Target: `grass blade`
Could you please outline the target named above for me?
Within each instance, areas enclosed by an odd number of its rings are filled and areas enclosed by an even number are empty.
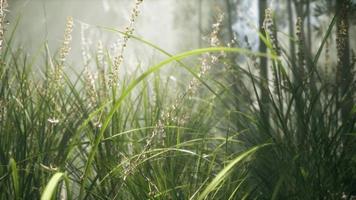
[[[60,172],[56,172],[58,173],[54,174],[46,186],[43,193],[41,197],[41,200],[48,200],[52,199],[52,197],[55,192],[60,181],[62,181],[62,179],[66,179],[65,173]],[[67,184],[67,188],[68,190],[68,186]]]
[[[254,154],[257,150],[271,144],[264,144],[252,148],[246,151],[231,161],[225,168],[220,171],[217,175],[202,192],[197,199],[199,200],[203,200],[204,199],[208,196],[210,192],[214,191],[215,189],[219,187],[219,186],[224,180],[227,176],[233,167],[242,161],[246,158]]]
[[[11,175],[13,183],[13,186],[15,194],[15,199],[20,199],[20,195],[19,182],[19,178],[17,166],[16,161],[12,158],[11,158],[9,163],[9,167],[11,171]]]

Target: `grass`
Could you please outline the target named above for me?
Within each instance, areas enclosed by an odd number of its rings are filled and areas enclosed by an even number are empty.
[[[104,29],[138,41],[168,57],[164,60],[143,70],[138,66],[136,72],[119,80],[119,84],[114,86],[107,85],[107,80],[118,67],[114,57],[102,48],[93,56],[100,76],[92,82],[90,71],[85,70],[70,78],[72,68],[65,60],[68,49],[58,57],[50,54],[45,44],[43,50],[44,62],[41,67],[41,76],[36,75],[33,65],[25,50],[12,49],[13,32],[9,34],[2,52],[0,67],[0,199],[200,199],[339,199],[344,195],[350,198],[355,194],[356,176],[355,119],[355,105],[346,116],[342,98],[354,97],[355,84],[350,83],[345,91],[340,95],[338,84],[322,73],[324,69],[318,62],[337,22],[337,15],[331,22],[316,54],[305,55],[305,67],[291,62],[288,51],[263,34],[259,34],[271,53],[260,53],[236,47],[215,46],[193,50],[173,55],[144,39],[133,35],[133,27],[129,33],[109,28]],[[160,69],[172,67],[171,63],[190,74],[191,79],[185,90],[177,90],[169,80],[161,76]],[[256,74],[257,60],[261,56],[269,58],[271,78],[266,80]],[[203,65],[196,60],[201,55],[209,65],[209,71],[186,64],[185,59],[189,59],[199,67]],[[267,96],[262,99],[260,90],[264,82],[268,82]],[[247,62],[237,62],[236,55],[247,57]],[[275,46],[280,46],[281,55],[277,55]],[[294,66],[306,69],[303,75]],[[108,64],[107,71],[103,70],[104,63]],[[269,118],[264,118],[266,110]],[[213,68],[219,65],[224,68]]]

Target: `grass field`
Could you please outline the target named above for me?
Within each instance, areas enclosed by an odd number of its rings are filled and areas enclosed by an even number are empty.
[[[134,35],[134,26],[142,1],[137,0],[126,30],[120,31],[110,27],[105,29],[123,38],[122,46],[117,55],[111,55],[106,47],[99,43],[92,55],[97,71],[96,76],[85,63],[80,73],[76,74],[66,58],[70,52],[74,19],[68,16],[62,44],[57,53],[52,54],[44,43],[41,57],[44,61],[39,72],[34,67],[33,58],[28,57],[25,50],[12,47],[13,37],[16,27],[6,33],[1,51],[0,76],[0,199],[214,199],[351,199],[356,193],[356,145],[355,131],[356,109],[354,102],[356,86],[354,76],[355,58],[348,66],[342,65],[342,54],[338,53],[339,62],[328,68],[320,64],[321,57],[337,51],[327,49],[327,44],[339,22],[335,16],[323,34],[322,42],[315,53],[303,52],[303,39],[297,36],[289,36],[297,46],[296,60],[273,38],[273,28],[260,35],[269,53],[252,52],[249,48],[240,48],[235,44],[228,44],[218,37],[222,27],[222,18],[218,18],[211,31],[209,47],[188,51],[173,55],[144,39]],[[130,66],[137,69],[134,74],[119,76],[128,39],[134,40],[157,51],[167,58],[150,66]],[[182,87],[175,86],[172,79],[161,74],[160,69],[175,67],[189,75],[183,79]],[[259,63],[262,58],[268,60],[269,78],[261,76]],[[339,35],[337,52],[342,52],[343,45]],[[237,57],[244,57],[244,62],[237,62]],[[338,73],[332,73],[329,69],[335,69]]]

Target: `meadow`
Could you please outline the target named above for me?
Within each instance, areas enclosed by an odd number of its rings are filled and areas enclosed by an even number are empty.
[[[175,54],[170,53],[142,37],[135,35],[135,22],[140,16],[140,6],[150,1],[135,0],[126,28],[120,30],[114,27],[99,27],[122,38],[120,47],[114,56],[102,43],[96,44],[94,52],[85,52],[91,55],[91,64],[97,69],[94,74],[84,54],[82,70],[77,74],[67,56],[71,54],[72,32],[77,22],[71,17],[67,17],[60,48],[52,53],[45,42],[41,51],[41,70],[37,71],[35,58],[27,56],[26,49],[12,46],[17,27],[5,31],[5,1],[1,1],[0,22],[1,26],[0,81],[0,199],[174,199],[189,199],[193,200],[218,199],[354,199],[356,194],[356,147],[355,65],[356,59],[347,42],[349,31],[343,14],[347,13],[347,6],[341,7],[331,18],[315,51],[308,51],[301,18],[296,18],[295,34],[285,36],[295,49],[291,51],[276,38],[275,11],[271,9],[264,10],[263,30],[255,31],[261,42],[258,52],[251,48],[248,41],[228,41],[220,36],[227,14],[218,15],[211,27],[207,46]],[[121,75],[126,47],[131,40],[157,51],[165,59],[148,66],[129,66],[135,69],[133,73]],[[165,69],[178,69],[186,73],[185,77],[176,76],[177,81],[160,72]],[[332,39],[336,44],[336,48],[330,47]],[[334,55],[336,62],[328,62]]]

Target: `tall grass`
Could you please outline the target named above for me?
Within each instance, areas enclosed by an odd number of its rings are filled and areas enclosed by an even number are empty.
[[[144,39],[134,35],[134,22],[138,14],[138,6],[143,2],[138,0],[134,7],[131,21],[124,32],[109,28],[102,28],[126,38],[118,55],[112,56],[100,42],[93,57],[99,74],[96,80],[87,65],[74,79],[69,77],[74,71],[65,59],[70,49],[70,36],[73,20],[69,17],[60,56],[51,55],[45,43],[43,50],[42,76],[37,75],[25,50],[11,48],[12,36],[11,32],[1,53],[0,74],[0,199],[7,199],[320,199],[337,199],[354,195],[356,182],[355,105],[347,115],[342,102],[343,97],[353,98],[356,84],[351,84],[340,94],[339,86],[318,62],[325,45],[336,23],[337,15],[332,21],[316,54],[306,53],[296,56],[297,61],[292,61],[291,56],[275,38],[273,30],[266,30],[267,35],[259,34],[269,51],[268,54],[252,52],[248,49],[221,47],[223,42],[218,40],[222,18],[213,26],[211,47],[193,50],[173,55]],[[123,58],[123,53],[129,39],[134,39],[165,55],[166,59],[144,70],[138,66],[136,72],[120,80],[118,75]],[[191,78],[184,90],[177,90],[169,80],[161,76],[159,70],[165,67],[172,67],[171,63],[190,74]],[[271,75],[269,80],[255,74],[259,65],[257,57],[267,58]],[[194,62],[198,67],[187,65],[184,59],[188,58],[194,61],[202,55],[201,62]],[[305,43],[298,35],[297,46],[301,52]],[[247,63],[237,62],[237,55],[246,56]],[[264,118],[267,111],[269,118]],[[262,95],[261,86],[265,89]]]
[[[327,69],[318,62],[325,44],[330,37],[337,21],[341,17],[337,14],[332,20],[315,55],[305,49],[306,44],[302,35],[302,25],[297,23],[297,41],[298,51],[296,64],[292,60],[292,55],[288,54],[288,49],[280,48],[285,62],[278,60],[271,60],[270,69],[272,77],[268,80],[267,96],[263,96],[258,90],[264,79],[253,74],[253,67],[259,67],[254,58],[251,59],[252,66],[248,68],[245,77],[251,82],[254,94],[251,98],[240,98],[230,104],[237,105],[253,105],[243,112],[232,112],[231,120],[237,130],[246,129],[237,137],[246,149],[269,142],[273,144],[270,148],[265,148],[259,151],[254,155],[255,159],[248,162],[246,177],[241,184],[236,184],[242,192],[237,198],[260,199],[330,199],[351,198],[355,193],[355,133],[355,105],[347,111],[345,120],[343,116],[344,106],[350,105],[349,101],[354,102],[355,86],[355,81],[350,74],[346,88],[340,95],[339,89],[345,87],[334,74],[329,74]],[[278,54],[274,41],[267,32],[266,38],[260,34],[270,52]],[[347,66],[354,69],[354,65],[338,65],[332,67],[343,72]],[[268,111],[269,118],[267,122],[263,114]],[[237,177],[242,173],[237,168],[235,172]],[[340,104],[339,95],[343,96]],[[247,115],[249,120],[242,120]],[[223,188],[221,192],[227,192]],[[232,149],[236,148],[231,145]]]

